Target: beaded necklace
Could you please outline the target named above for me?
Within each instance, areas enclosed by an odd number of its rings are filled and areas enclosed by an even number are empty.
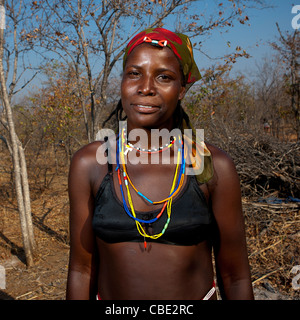
[[[136,147],[130,143],[125,144],[125,149],[126,147],[125,153],[126,155],[128,151],[135,150],[141,153],[146,153],[150,154],[162,152],[166,150],[171,147],[175,143],[176,139],[176,137],[171,137],[170,142],[171,143],[168,143],[163,146],[156,148],[150,149],[146,149],[138,147]],[[125,134],[126,136],[126,131]]]
[[[132,187],[137,193],[138,195],[142,197],[148,202],[151,204],[159,204],[169,200],[172,197],[176,196],[176,195],[180,190],[183,184],[184,180],[185,165],[184,148],[183,142],[179,137],[179,143],[182,147],[178,149],[178,156],[179,158],[179,153],[181,153],[181,167],[180,169],[178,182],[176,187],[175,190],[171,190],[171,191],[170,195],[166,198],[162,200],[158,201],[153,201],[148,198],[139,191],[137,189],[134,185],[129,177],[127,172],[126,169],[125,161],[121,161],[123,162],[123,170],[126,176],[126,178]],[[125,142],[124,144],[125,136],[124,132],[123,132],[121,138],[122,136],[123,145],[127,146]],[[179,162],[180,157],[178,160],[177,158],[177,166]],[[173,142],[170,144],[172,145],[175,143]],[[177,139],[175,138],[173,141]]]
[[[147,244],[145,238],[157,239],[164,234],[169,224],[171,217],[171,208],[173,196],[177,193],[183,184],[185,167],[185,163],[184,150],[183,144],[181,141],[181,148],[178,149],[177,164],[173,181],[169,197],[161,201],[154,202],[147,198],[134,187],[134,189],[138,194],[151,203],[154,204],[165,202],[161,210],[157,216],[153,219],[149,220],[138,219],[136,216],[129,188],[128,181],[131,181],[127,173],[125,164],[125,160],[124,155],[126,154],[124,151],[124,146],[126,146],[124,133],[126,132],[123,129],[119,137],[119,141],[117,145],[117,151],[116,156],[117,164],[117,168],[119,184],[122,196],[123,204],[125,210],[128,215],[135,220],[137,229],[140,234],[144,237],[144,247],[146,251]],[[161,232],[157,234],[153,235],[148,235],[145,231],[141,224],[142,223],[149,224],[154,222],[160,218],[166,207],[167,207],[167,220]],[[120,158],[123,165],[123,173],[124,183],[127,190],[127,195],[128,201],[131,211],[131,213],[126,203],[123,190],[120,169],[120,165],[119,160]],[[182,158],[178,181],[178,182],[175,190],[175,186],[177,178],[180,159],[180,155]]]

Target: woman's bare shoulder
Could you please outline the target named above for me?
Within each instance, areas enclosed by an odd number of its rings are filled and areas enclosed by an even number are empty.
[[[213,177],[208,183],[208,187],[211,193],[215,193],[213,192],[221,188],[224,192],[225,189],[234,189],[238,190],[240,183],[239,178],[233,159],[223,150],[207,142],[206,144],[211,153],[213,161],[213,165],[214,173]]]
[[[102,151],[102,156],[105,157],[105,145],[103,141],[95,141],[84,146],[75,152],[72,158],[70,168],[69,175],[72,176],[72,175],[80,177],[85,180],[87,179],[92,184],[96,183],[96,177],[102,177],[107,171],[107,162],[99,161],[99,155]]]
[[[211,153],[213,161],[214,169],[216,170],[224,173],[236,171],[235,165],[233,160],[228,153],[216,146],[212,144],[206,142],[206,145]]]
[[[82,147],[74,153],[71,161],[70,170],[70,175],[82,176],[85,181],[87,178],[92,185],[98,185],[107,172],[109,159],[108,154],[113,160],[115,157],[115,153],[114,149],[115,145],[115,139],[108,137],[108,142],[100,141],[96,141],[88,144]]]
[[[83,168],[87,166],[96,165],[97,161],[96,157],[97,153],[97,150],[102,146],[103,142],[101,141],[96,141],[85,145],[75,152],[72,158],[71,164],[78,166],[83,167]]]

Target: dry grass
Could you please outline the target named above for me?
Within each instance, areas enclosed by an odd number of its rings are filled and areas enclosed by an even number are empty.
[[[295,204],[264,204],[244,199],[243,204],[244,208],[249,258],[252,274],[253,287],[266,284],[270,285],[276,290],[292,298],[300,299],[300,292],[292,289],[292,279],[294,276],[290,272],[293,267],[300,264],[300,249],[299,245],[300,241],[300,215],[299,206]]]

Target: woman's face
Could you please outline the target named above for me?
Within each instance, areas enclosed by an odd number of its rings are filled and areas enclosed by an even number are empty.
[[[182,77],[179,62],[169,47],[159,48],[146,44],[141,44],[134,49],[127,59],[123,75],[121,86],[121,93],[122,105],[127,117],[128,126],[132,129],[141,127],[148,128],[165,128],[172,129],[173,117],[178,101],[184,97],[185,89],[182,85]]]

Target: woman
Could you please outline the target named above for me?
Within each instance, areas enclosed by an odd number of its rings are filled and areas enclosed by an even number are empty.
[[[104,142],[94,142],[77,151],[72,160],[69,176],[70,220],[70,258],[67,291],[67,299],[96,299],[125,299],[216,299],[212,258],[212,248],[215,256],[217,282],[222,299],[253,299],[246,245],[239,180],[234,164],[227,154],[212,145],[202,143],[202,153],[199,145],[175,134],[165,146],[152,129],[166,129],[170,132],[173,128],[180,128],[180,132],[191,127],[189,120],[180,103],[189,87],[201,77],[193,57],[192,47],[188,37],[160,28],[146,30],[134,37],[127,46],[124,58],[124,69],[121,87],[121,99],[114,113],[119,121],[123,111],[127,119],[127,129],[119,128],[117,139],[110,139],[107,144],[110,161],[106,164],[100,164],[95,155]],[[186,175],[187,160],[191,154],[202,157],[203,170],[192,175]],[[133,138],[134,129],[142,130],[148,139]],[[151,163],[153,154],[157,155],[156,164]],[[129,161],[134,153],[139,161]],[[169,158],[170,162],[162,161],[165,153]]]

